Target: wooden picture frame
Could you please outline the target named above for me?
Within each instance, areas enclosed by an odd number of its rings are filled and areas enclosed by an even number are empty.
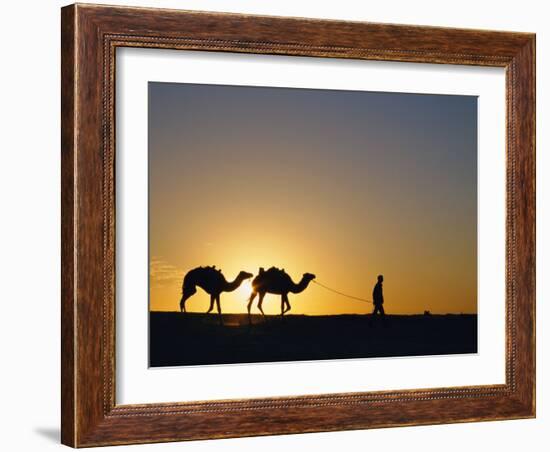
[[[535,34],[258,16],[75,4],[62,8],[62,369],[62,443],[75,447],[187,440],[492,420],[535,417]],[[180,402],[140,405],[116,405],[115,400],[115,145],[114,122],[115,50],[119,47],[138,47],[304,56],[502,67],[506,69],[506,229],[506,384],[497,385],[318,395],[200,402]]]

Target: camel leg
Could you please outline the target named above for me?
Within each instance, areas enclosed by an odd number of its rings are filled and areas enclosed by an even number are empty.
[[[184,297],[186,296],[184,295],[181,296],[180,305],[180,312],[186,313],[187,311],[185,309],[185,301],[188,299]]]
[[[283,312],[284,313],[288,312],[291,308],[291,306],[289,302],[288,295],[289,294],[284,294],[282,297],[283,304],[285,305],[285,308]]]
[[[263,300],[265,296],[265,292],[260,292],[259,295],[258,308],[262,314],[265,319],[265,314],[262,308],[262,306]]]
[[[220,295],[218,295],[215,299],[218,312],[219,316],[220,324],[223,324],[223,319],[221,310],[220,299]]]
[[[252,323],[251,314],[251,310],[253,302],[257,294],[257,292],[253,291],[250,296],[249,299],[248,306],[247,304],[248,317],[249,325],[253,324]]]
[[[248,314],[250,317],[251,312],[251,308],[254,300],[257,294],[257,292],[252,292],[249,298],[249,301],[247,307]]]
[[[182,313],[186,313],[185,303],[187,299],[189,299],[195,292],[196,294],[196,289],[193,287],[189,288],[182,288],[182,297],[180,301],[180,310]]]
[[[214,295],[211,295],[210,298],[210,304],[209,308],[206,313],[208,314],[212,311],[214,307],[214,303],[215,299]]]
[[[190,296],[188,295],[182,295],[182,297],[180,301],[180,312],[185,313],[186,313],[185,303],[188,298],[190,298]]]

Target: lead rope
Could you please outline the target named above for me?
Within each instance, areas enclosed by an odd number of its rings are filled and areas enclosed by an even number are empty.
[[[359,301],[370,303],[373,301],[365,299],[346,294],[320,283],[315,280],[312,280],[312,282],[324,288],[325,289],[342,296]]]

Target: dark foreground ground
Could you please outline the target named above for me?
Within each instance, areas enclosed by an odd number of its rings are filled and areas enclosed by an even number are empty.
[[[269,316],[264,320],[258,316],[253,316],[253,324],[249,325],[246,314],[224,314],[224,326],[219,325],[217,316],[192,313],[150,312],[150,367],[169,366],[240,363],[285,361],[426,355],[472,353],[477,353],[477,315],[434,315],[386,316],[386,323],[379,319],[370,326],[370,316],[352,315],[322,316],[288,315],[282,322],[279,316]]]

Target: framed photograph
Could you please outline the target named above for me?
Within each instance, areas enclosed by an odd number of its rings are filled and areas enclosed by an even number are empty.
[[[535,38],[534,34],[74,4],[62,11],[62,443],[79,447],[522,418],[535,417]]]

